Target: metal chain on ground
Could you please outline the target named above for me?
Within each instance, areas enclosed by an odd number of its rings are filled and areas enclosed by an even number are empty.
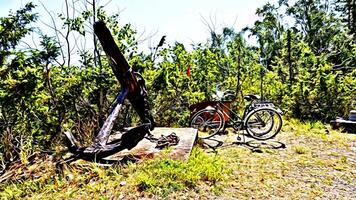
[[[158,138],[155,138],[152,134],[145,137],[148,140],[153,143],[156,143],[156,147],[154,148],[162,149],[171,146],[177,145],[179,143],[180,139],[176,134],[177,133],[172,132],[172,133],[166,136],[162,135]]]

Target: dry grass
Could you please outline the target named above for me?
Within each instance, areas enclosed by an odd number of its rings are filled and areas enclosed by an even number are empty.
[[[139,163],[131,163],[125,166],[103,167],[94,164],[81,161],[66,166],[59,171],[48,159],[39,160],[36,165],[27,165],[17,169],[16,173],[5,182],[0,185],[0,199],[136,199],[140,198],[157,199],[294,199],[355,199],[356,183],[355,179],[356,175],[356,135],[346,134],[331,130],[319,123],[310,123],[304,124],[294,120],[290,120],[285,123],[282,132],[275,139],[263,144],[261,148],[254,148],[244,145],[237,145],[233,143],[237,135],[230,134],[224,137],[225,143],[215,152],[210,149],[195,148],[188,162],[168,160],[165,153],[153,160],[149,160]],[[286,147],[277,149],[269,148],[268,144],[280,144],[275,141],[283,143]]]
[[[319,127],[309,124],[302,124],[296,121],[290,121],[285,125],[283,133],[277,136],[276,140],[282,142],[286,145],[286,149],[278,149],[262,148],[260,153],[255,153],[245,148],[239,147],[222,148],[219,153],[225,161],[226,160],[233,169],[234,175],[230,180],[226,181],[223,188],[228,188],[222,192],[225,196],[241,199],[248,199],[252,198],[263,199],[313,199],[317,198],[334,199],[355,199],[356,182],[355,181],[356,174],[355,149],[356,139],[355,135],[349,135]]]

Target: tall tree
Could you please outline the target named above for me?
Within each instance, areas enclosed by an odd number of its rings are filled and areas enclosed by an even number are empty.
[[[353,34],[355,38],[356,36],[355,37],[356,31],[356,0],[336,0],[334,3],[336,8],[334,9],[339,12],[341,16],[343,21],[347,26],[350,32],[350,34]]]

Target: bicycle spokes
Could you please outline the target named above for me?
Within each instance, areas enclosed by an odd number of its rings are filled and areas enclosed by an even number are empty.
[[[265,140],[273,137],[279,132],[282,125],[282,121],[281,117],[275,110],[267,108],[262,108],[264,109],[260,109],[252,111],[246,118],[245,124],[247,132],[248,132],[250,136],[256,139]]]
[[[202,138],[206,138],[211,137],[219,132],[219,130],[223,128],[224,123],[223,119],[222,114],[215,110],[204,109],[196,113],[193,117],[191,121],[191,127],[198,129],[199,133]]]

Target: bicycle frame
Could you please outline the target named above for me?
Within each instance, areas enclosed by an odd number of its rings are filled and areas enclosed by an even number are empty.
[[[237,132],[245,130],[253,138],[260,140],[264,140],[272,138],[279,132],[282,125],[281,111],[274,106],[273,102],[267,101],[262,101],[257,97],[253,95],[248,95],[243,98],[248,102],[245,107],[242,114],[240,109],[232,109],[230,104],[234,102],[236,99],[232,101],[211,101],[203,102],[190,106],[190,109],[193,113],[191,117],[190,125],[202,132],[201,138],[206,139],[212,137],[220,132],[220,133],[225,132],[226,127],[231,127]],[[275,122],[277,123],[275,127]]]
[[[223,116],[227,116],[228,120],[225,120],[225,125],[227,121],[231,120],[233,126],[235,124],[242,125],[248,113],[252,110],[251,107],[253,105],[254,101],[252,100],[244,109],[244,111],[242,117],[243,118],[241,118],[239,113],[235,112],[229,107],[225,105],[222,101],[218,101],[214,108],[220,111],[223,115]],[[225,112],[225,109],[228,110],[229,113]],[[241,126],[242,129],[245,127]],[[232,114],[232,115],[230,114],[231,112]],[[233,116],[235,117],[232,117]]]

